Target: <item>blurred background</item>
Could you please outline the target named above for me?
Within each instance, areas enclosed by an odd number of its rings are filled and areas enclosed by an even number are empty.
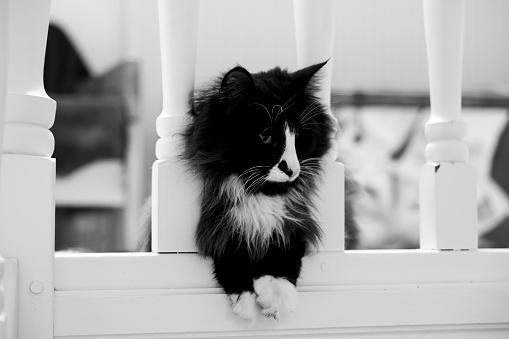
[[[162,98],[157,0],[53,0],[44,77],[46,92],[59,103],[53,131],[56,141],[55,156],[57,160],[56,213],[56,250],[75,248],[93,252],[134,251],[139,231],[137,224],[140,206],[150,194],[151,166],[155,159],[156,119],[161,112]],[[341,123],[340,156],[347,168],[349,179],[356,182],[357,193],[352,195],[361,225],[361,248],[418,248],[418,172],[425,159],[423,128],[429,113],[428,84],[422,6],[422,0],[337,0],[332,88],[332,108]],[[466,0],[463,87],[464,118],[468,125],[471,162],[477,166],[480,238],[482,247],[508,247],[509,243],[509,45],[505,42],[509,27],[509,2],[505,0]],[[294,71],[297,65],[292,0],[216,0],[200,2],[196,85],[238,64],[254,72],[280,65]]]

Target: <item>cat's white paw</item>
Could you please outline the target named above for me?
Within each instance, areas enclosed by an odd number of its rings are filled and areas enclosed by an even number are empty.
[[[254,281],[254,288],[257,295],[258,296],[256,300],[262,308],[262,314],[267,317],[277,320],[285,313],[293,312],[296,308],[298,300],[297,291],[295,285],[283,278],[277,278],[267,275],[259,278]]]
[[[256,294],[247,291],[240,294],[233,294],[229,295],[232,307],[233,313],[238,316],[245,319],[249,320],[254,324],[258,310],[258,306],[256,300]]]

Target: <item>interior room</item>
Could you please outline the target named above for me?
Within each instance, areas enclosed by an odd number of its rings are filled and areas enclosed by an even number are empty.
[[[161,70],[157,0],[53,0],[45,64],[44,82],[47,94],[58,102],[55,124],[52,129],[56,142],[54,156],[57,162],[56,205],[56,249],[89,252],[117,252],[136,251],[140,234],[139,217],[144,203],[151,193],[151,168],[155,160],[156,120],[162,109]],[[340,124],[338,158],[345,164],[347,179],[354,183],[355,192],[347,192],[348,199],[352,199],[361,232],[359,249],[419,248],[419,206],[418,187],[419,169],[425,162],[424,126],[429,116],[428,78],[422,4],[420,0],[341,0],[336,3],[331,107]],[[509,2],[502,0],[466,0],[463,67],[463,117],[468,127],[467,141],[470,151],[470,162],[476,166],[480,247],[508,247],[509,243],[509,63],[509,48],[504,39],[509,27],[505,14],[509,11]],[[293,1],[247,0],[202,1],[200,5],[195,83],[198,88],[212,78],[239,64],[253,73],[277,66],[297,70]]]
[[[509,338],[509,49],[507,40],[509,1],[505,0],[9,0],[0,2],[0,282],[0,339],[143,338],[277,338],[446,339]]]

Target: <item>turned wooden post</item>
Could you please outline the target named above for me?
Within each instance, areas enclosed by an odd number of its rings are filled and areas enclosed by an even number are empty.
[[[421,168],[420,179],[420,241],[422,249],[458,250],[477,249],[477,211],[475,170],[468,162],[469,154],[467,144],[463,139],[466,134],[466,126],[461,117],[461,83],[464,19],[464,0],[424,0],[424,18],[428,61],[431,107],[431,115],[425,127],[425,135],[428,142],[425,153],[427,163]]]
[[[331,88],[334,36],[334,0],[311,1],[307,0],[294,0],[295,22],[298,67],[301,68],[330,59],[326,65],[320,70],[320,79],[321,89],[318,95],[324,105],[330,109],[331,97]],[[343,165],[334,161],[337,156],[337,144],[335,136],[331,136],[334,146],[329,157],[324,164],[324,181],[320,185],[320,194],[316,201],[317,215],[324,233],[321,251],[344,251],[344,170]],[[333,117],[336,124],[337,120]]]
[[[9,322],[14,322],[18,339],[53,338],[53,311],[54,289],[53,267],[54,257],[54,200],[55,162],[51,157],[54,147],[53,135],[49,130],[53,123],[55,115],[56,103],[45,94],[43,83],[43,70],[50,11],[51,0],[10,0],[6,3],[2,0],[0,32],[0,54],[4,55],[7,50],[8,68],[5,124],[3,136],[3,151],[0,178],[0,253],[6,258],[14,258],[19,264],[18,284],[17,314],[9,314]],[[8,24],[8,40],[5,39],[5,17]]]
[[[199,216],[199,200],[200,188],[197,182],[193,180],[184,166],[177,158],[180,148],[178,135],[182,130],[186,114],[190,108],[188,103],[190,95],[194,88],[196,52],[198,21],[198,0],[159,0],[159,15],[163,88],[163,110],[156,123],[157,131],[160,138],[156,145],[156,153],[157,159],[153,165],[152,180],[152,251],[157,252],[195,252],[194,232]]]
[[[7,83],[7,59],[8,37],[8,1],[1,1],[0,4],[0,154],[2,154],[4,129],[6,103]],[[1,254],[2,253],[0,248],[0,339],[7,339],[7,323],[5,309],[5,301],[3,280],[5,268],[5,261]],[[0,155],[0,175],[1,171],[2,158]]]

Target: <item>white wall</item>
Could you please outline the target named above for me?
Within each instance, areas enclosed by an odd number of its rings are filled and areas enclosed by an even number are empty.
[[[333,73],[333,87],[363,89],[427,89],[427,75],[421,0],[337,0],[336,40]],[[53,0],[53,19],[65,23],[94,73],[99,74],[121,59],[136,57],[141,66],[140,111],[144,143],[141,164],[147,195],[149,191],[150,168],[154,159],[154,144],[156,139],[155,120],[161,109],[161,86],[158,32],[157,0]],[[293,2],[289,0],[209,0],[201,2],[200,15],[199,42],[196,73],[199,82],[239,63],[253,71],[264,69],[279,65],[294,69],[296,65],[295,44],[293,33]],[[464,88],[506,88],[509,81],[509,44],[505,41],[509,26],[509,0],[467,0],[464,70]]]

